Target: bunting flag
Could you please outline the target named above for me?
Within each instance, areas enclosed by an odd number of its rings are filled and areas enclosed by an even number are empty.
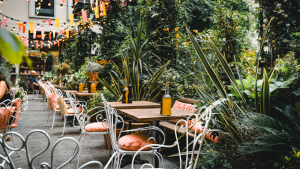
[[[7,18],[5,17],[3,17],[3,28],[6,29]]]
[[[48,20],[42,20],[43,24],[44,23]]]
[[[55,21],[56,19],[56,28],[59,28],[60,26],[60,18],[56,18]]]
[[[55,30],[53,30],[53,38],[55,38]]]
[[[75,3],[79,2],[77,1],[79,0],[74,0]]]
[[[43,46],[43,41],[40,41],[40,47],[42,50]]]
[[[32,31],[33,35],[33,39],[36,39],[36,28],[33,28],[33,33]]]
[[[0,28],[2,24],[2,23],[0,20]]]
[[[105,4],[106,3],[102,2],[103,13],[105,17],[106,15],[106,11]]]
[[[23,44],[24,47],[25,45],[25,38],[26,38],[28,37],[24,37],[22,40]]]
[[[96,1],[95,5],[98,6],[98,0],[96,0]]]
[[[97,6],[93,8],[95,13],[95,18],[99,18],[99,10],[98,6]]]
[[[30,22],[30,33],[33,33],[33,26],[34,22]]]
[[[51,27],[51,19],[48,19],[48,23]]]
[[[66,32],[66,37],[69,38],[69,33],[70,29],[67,29]]]
[[[25,33],[26,27],[26,23],[23,23],[23,33]]]
[[[57,41],[53,41],[54,46],[53,44],[54,47],[56,42]]]
[[[85,5],[86,0],[83,0],[83,1]]]
[[[51,40],[51,31],[49,34],[49,40]]]
[[[93,1],[95,0],[90,0],[91,8],[93,8]]]
[[[84,23],[88,21],[87,20],[86,10],[82,10],[82,14],[83,20]]]
[[[100,7],[100,11],[103,12],[103,10],[102,3],[98,6]]]
[[[21,30],[23,23],[17,23],[17,24],[19,27],[19,32],[21,32]]]
[[[28,47],[29,43],[29,41],[27,38],[26,42],[26,46]],[[27,37],[23,37],[26,39]]]
[[[62,31],[61,29],[59,34],[63,34],[63,29]]]
[[[41,29],[41,34],[42,38],[41,36],[42,40],[44,40],[44,32],[46,31],[42,30]]]
[[[65,0],[62,0],[62,3],[65,3]]]
[[[57,44],[58,42],[58,48],[60,45],[60,41],[58,39]]]
[[[38,41],[36,41],[36,48],[38,48],[39,44],[38,46]]]
[[[70,22],[70,26],[73,26],[74,14],[70,14],[72,15],[69,15]]]

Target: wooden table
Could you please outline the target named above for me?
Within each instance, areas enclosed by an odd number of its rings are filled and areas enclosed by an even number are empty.
[[[53,85],[54,87],[62,90],[64,87],[67,87],[65,86]]]
[[[82,97],[90,97],[94,95],[95,94],[97,93],[88,93],[88,91],[82,91],[84,92],[79,92],[73,93],[77,96]]]
[[[159,127],[159,121],[164,120],[181,119],[187,117],[191,115],[191,112],[174,108],[171,108],[171,115],[169,116],[164,116],[160,114],[161,109],[159,108],[148,108],[144,109],[117,109],[118,113],[119,113],[130,118],[139,122],[147,122],[152,124],[150,125],[156,125],[154,126]],[[159,142],[159,133],[156,129],[155,131],[155,137],[158,144]],[[155,168],[158,168],[159,166],[159,161],[157,157],[155,159]]]
[[[171,116],[164,116],[160,114],[161,109],[159,108],[152,108],[148,109],[117,109],[118,113],[119,113],[132,119],[139,122],[150,122],[154,121],[158,122],[162,120],[166,120],[179,119],[186,117],[187,117],[192,114],[191,113],[190,111],[187,111],[174,108],[171,108]]]
[[[150,108],[160,108],[161,106],[160,104],[152,102],[146,101],[132,101],[134,102],[125,104],[121,102],[108,102],[113,108],[118,109],[133,109]],[[104,103],[102,102],[99,103],[101,104],[99,105],[104,106]]]
[[[80,92],[76,90],[61,90],[65,93],[66,93],[66,91],[70,92],[68,93],[74,93],[75,94]],[[88,93],[87,89],[86,91],[81,92],[83,93]]]

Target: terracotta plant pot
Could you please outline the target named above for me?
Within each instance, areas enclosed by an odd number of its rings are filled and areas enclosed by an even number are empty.
[[[99,73],[100,72],[93,72],[95,73],[88,72],[89,80],[90,81],[94,81],[92,80],[96,81],[97,81],[97,80]]]

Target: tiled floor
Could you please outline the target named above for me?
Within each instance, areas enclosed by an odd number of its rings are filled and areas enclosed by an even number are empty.
[[[40,165],[42,162],[46,162],[50,164],[51,160],[51,150],[55,142],[61,138],[60,136],[62,131],[62,127],[59,133],[57,133],[59,126],[63,126],[60,122],[60,114],[57,114],[55,121],[54,129],[50,130],[52,122],[52,117],[51,115],[47,126],[44,126],[46,122],[49,110],[40,111],[42,110],[42,102],[36,99],[33,100],[29,100],[29,105],[27,110],[20,118],[18,123],[18,127],[12,130],[21,134],[25,138],[28,133],[33,130],[38,129],[43,130],[49,134],[51,141],[49,149],[44,153],[36,158],[33,163],[36,168],[41,168]],[[104,139],[103,135],[87,135],[84,140],[82,151],[80,159],[80,166],[89,161],[95,160],[99,161],[104,165],[108,162],[111,152],[105,148]],[[75,145],[72,141],[66,140],[59,144],[56,148],[54,152],[53,168],[57,168],[71,157],[75,149]],[[47,139],[43,134],[39,134],[35,133],[29,137],[28,148],[30,152],[31,158],[37,153],[41,151],[46,148],[48,143]],[[175,169],[179,168],[179,161],[177,157],[171,158],[167,157],[171,152],[165,150],[163,154],[164,158],[164,168],[169,169]],[[27,168],[27,161],[25,153],[21,152],[20,151],[21,157],[18,157],[15,153],[12,157],[14,161],[16,168],[20,168],[24,169]],[[66,128],[64,137],[72,137],[78,140],[80,132],[78,127],[73,127],[67,126]],[[62,168],[70,169],[74,169],[76,168],[78,156],[71,162]],[[151,155],[142,155],[141,158],[146,160],[151,161]],[[85,168],[99,168],[98,166],[92,165]],[[22,142],[18,139],[15,139],[18,146]],[[133,168],[140,168],[141,165],[136,164]],[[131,168],[131,165],[128,165],[123,168]],[[4,154],[2,148],[0,150],[0,154]],[[12,144],[12,140],[8,143]],[[0,157],[0,162],[2,161]]]

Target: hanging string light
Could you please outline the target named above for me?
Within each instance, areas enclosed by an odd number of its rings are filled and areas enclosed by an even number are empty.
[[[39,23],[38,22],[37,27],[39,27]]]
[[[49,1],[48,6],[51,6],[51,3]]]
[[[60,4],[60,8],[62,9],[63,5],[64,4]]]
[[[3,0],[0,0],[0,3],[3,3]]]

